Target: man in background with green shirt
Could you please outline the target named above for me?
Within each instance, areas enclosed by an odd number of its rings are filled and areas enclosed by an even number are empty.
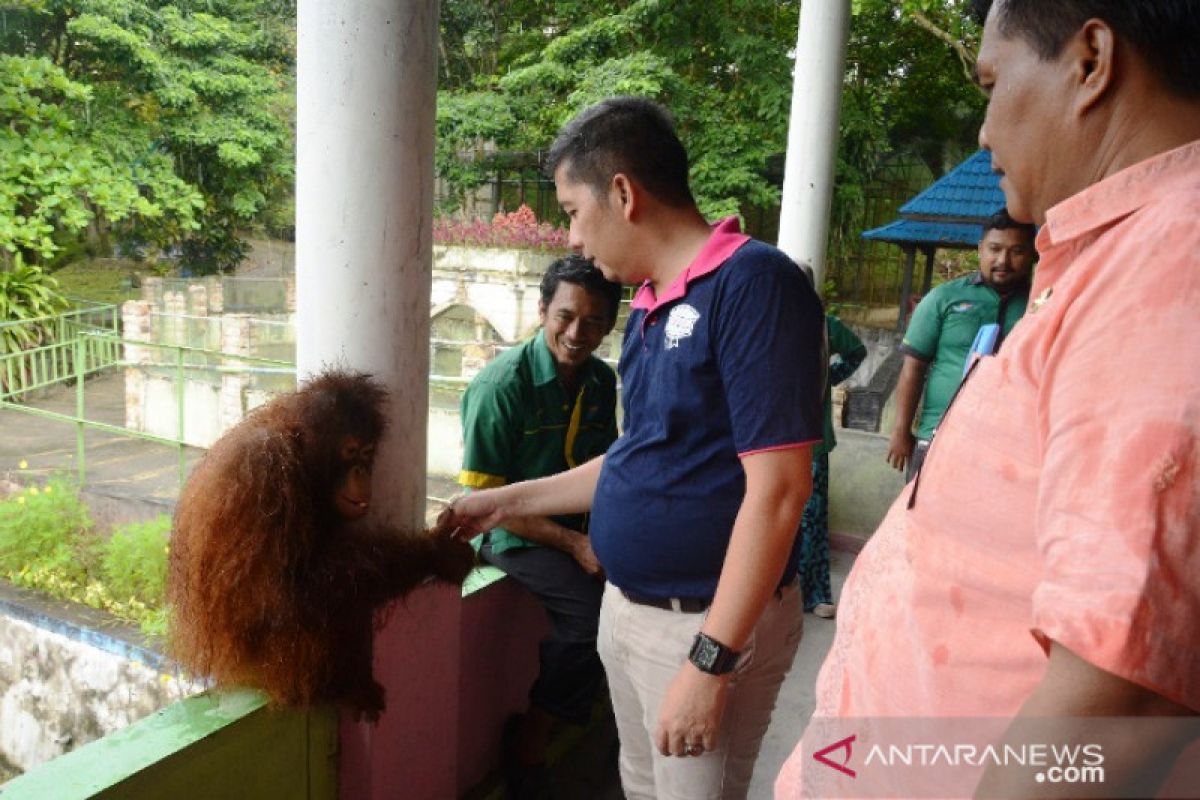
[[[1000,326],[994,350],[998,350],[1009,331],[1024,314],[1027,305],[1032,265],[1036,256],[1033,225],[1015,222],[1003,208],[987,220],[978,249],[980,266],[979,272],[942,284],[928,293],[915,308],[900,349],[905,357],[895,394],[896,414],[887,459],[896,470],[907,470],[905,479],[910,480],[919,469],[938,425],[962,379],[966,362],[979,329],[991,323]],[[919,398],[923,409],[915,436],[912,427]]]
[[[573,255],[556,260],[542,277],[539,314],[543,327],[527,340],[497,357],[469,384],[461,404],[464,452],[459,482],[468,489],[489,488],[559,473],[604,453],[617,437],[615,373],[592,354],[615,325],[621,293],[621,285],[609,282],[589,260]],[[482,559],[500,568],[538,597],[547,611],[552,630],[540,646],[540,672],[530,692],[529,711],[510,723],[505,739],[510,795],[535,796],[541,789],[546,747],[551,726],[557,719],[576,724],[586,723],[604,675],[595,646],[604,582],[586,531],[586,515],[565,517],[529,517],[507,522],[475,539]]]

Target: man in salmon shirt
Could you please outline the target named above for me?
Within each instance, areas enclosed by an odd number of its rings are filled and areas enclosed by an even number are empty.
[[[984,31],[977,67],[979,83],[990,98],[979,142],[991,152],[1012,217],[1041,225],[1036,244],[1041,255],[1028,312],[997,355],[977,362],[945,416],[921,472],[898,499],[848,576],[836,638],[817,680],[815,717],[775,784],[779,800],[859,790],[881,775],[869,738],[849,728],[884,730],[888,718],[921,719],[947,727],[963,718],[1000,717],[1004,742],[1015,743],[1032,719],[1046,739],[1077,743],[1103,738],[1103,797],[1150,796],[1174,764],[1170,786],[1199,759],[1177,756],[1188,739],[1179,722],[1200,713],[1200,268],[1200,2],[1193,0],[1000,0],[974,3]],[[1074,796],[1082,787],[1054,782],[1054,774],[977,759],[971,786],[942,786],[943,795]],[[885,770],[893,797],[920,796]],[[844,736],[830,741],[812,733],[848,721]]]

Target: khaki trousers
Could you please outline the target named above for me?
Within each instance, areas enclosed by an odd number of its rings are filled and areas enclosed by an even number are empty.
[[[607,676],[620,742],[620,773],[625,796],[631,800],[740,800],[746,797],[754,765],[782,682],[793,661],[802,634],[803,612],[798,582],[794,582],[773,596],[747,643],[729,686],[727,704],[718,732],[718,748],[697,757],[661,756],[652,740],[661,701],[685,659],[705,614],[675,612],[632,603],[612,584],[606,585],[601,608],[598,648]]]

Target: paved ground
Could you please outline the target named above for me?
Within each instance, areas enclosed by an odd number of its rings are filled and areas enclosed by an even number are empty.
[[[174,448],[112,434],[86,433],[88,486],[90,491],[117,498],[149,498],[167,511],[178,490],[178,451]],[[832,640],[835,623],[809,616],[805,620],[805,632],[794,666],[784,685],[756,770],[750,793],[751,800],[770,800],[775,775],[794,747],[813,708],[813,682]],[[75,426],[43,419],[9,409],[0,409],[0,484],[7,478],[43,478],[63,473],[75,473]],[[610,724],[602,721],[571,742],[573,746],[553,771],[560,797],[585,800],[618,800],[621,796],[615,770],[615,732]],[[86,418],[118,425],[123,423],[124,393],[123,374],[116,372],[89,380],[85,385]],[[72,413],[76,406],[73,388],[31,401],[36,407]],[[837,596],[854,556],[835,551],[832,572]],[[456,488],[446,479],[431,478],[428,492],[431,497],[448,497]],[[471,797],[500,797],[494,783]],[[189,466],[199,457],[201,451],[189,447],[184,452]],[[21,461],[28,463],[25,469],[18,468]]]
[[[179,452],[177,448],[120,435],[89,430],[85,432],[87,485],[96,491],[169,501],[177,495],[179,487]],[[0,477],[45,479],[59,475],[73,478],[77,472],[75,424],[32,416],[24,412],[5,408],[0,410]],[[113,370],[84,381],[85,399],[84,417],[88,420],[120,426],[124,426],[124,371]],[[66,387],[30,400],[27,405],[49,411],[74,415],[76,404],[75,387]],[[185,463],[189,468],[203,451],[194,448],[184,448]],[[23,471],[18,467],[22,461],[28,465]]]

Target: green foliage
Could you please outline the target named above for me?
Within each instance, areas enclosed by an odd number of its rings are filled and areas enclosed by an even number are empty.
[[[104,303],[118,304],[140,297],[140,289],[134,287],[134,276],[139,273],[149,273],[153,268],[153,264],[141,263],[130,260],[77,258],[68,265],[53,273],[64,295]]]
[[[6,57],[0,69],[0,119],[11,130],[0,136],[0,245],[47,259],[70,237],[133,239],[160,247],[182,243],[190,266],[200,272],[230,268],[241,255],[237,232],[254,226],[277,206],[286,204],[292,192],[294,5],[263,0],[41,0],[23,3],[11,23],[19,34],[6,34],[22,55]]]
[[[0,354],[9,353],[37,346],[44,340],[44,328],[41,324],[29,321],[51,316],[65,309],[68,303],[59,291],[57,281],[36,267],[25,265],[18,254],[13,270],[0,273]],[[29,324],[3,324],[25,322]]]
[[[117,527],[106,541],[95,534],[87,509],[74,488],[62,482],[52,482],[44,487],[30,487],[0,502],[0,577],[14,584],[47,593],[52,596],[105,610],[117,617],[139,625],[147,634],[160,635],[166,632],[165,581],[170,520],[166,515],[149,522]]]
[[[41,489],[34,487],[0,504],[0,571],[11,574],[32,570],[51,570],[71,581],[82,581],[86,574],[86,564],[95,560],[89,534],[91,523],[86,508],[79,502],[77,494],[63,483],[52,483]]]
[[[148,606],[161,605],[165,600],[166,558],[171,525],[169,517],[162,516],[147,522],[128,525],[115,529],[103,547],[101,559],[101,573],[110,592],[114,597],[135,599]]]
[[[767,161],[785,150],[793,82],[792,73],[800,3],[793,0],[644,0],[609,2],[446,0],[442,14],[442,89],[439,94],[437,163],[440,175],[463,193],[495,175],[495,151],[542,151],[563,123],[582,108],[614,93],[654,97],[672,110],[691,157],[693,188],[702,209],[710,218],[750,208],[769,208],[779,201],[779,188],[767,176]],[[834,210],[835,242],[859,234],[868,187],[890,155],[905,151],[922,157],[936,174],[972,148],[984,101],[968,77],[978,32],[965,16],[966,0],[855,0],[844,88]]]
[[[764,176],[767,157],[784,149],[791,82],[791,61],[787,54],[795,40],[799,3],[774,0],[636,0],[632,2],[517,2],[502,4],[462,0],[445,4],[443,15],[443,89],[439,94],[437,163],[440,175],[463,191],[481,183],[491,170],[490,151],[545,149],[560,126],[581,109],[614,93],[653,97],[672,109],[693,161],[692,186],[705,212],[735,212],[744,205],[768,204],[778,199],[778,191]]]
[[[175,175],[166,159],[151,159],[134,171],[127,162],[131,146],[140,138],[136,129],[125,133],[106,131],[84,123],[96,93],[45,57],[0,56],[0,246],[8,255],[21,254],[32,260],[50,259],[61,246],[62,239],[77,236],[98,219],[109,221],[163,219],[183,228],[194,226],[193,211],[201,200]]]

